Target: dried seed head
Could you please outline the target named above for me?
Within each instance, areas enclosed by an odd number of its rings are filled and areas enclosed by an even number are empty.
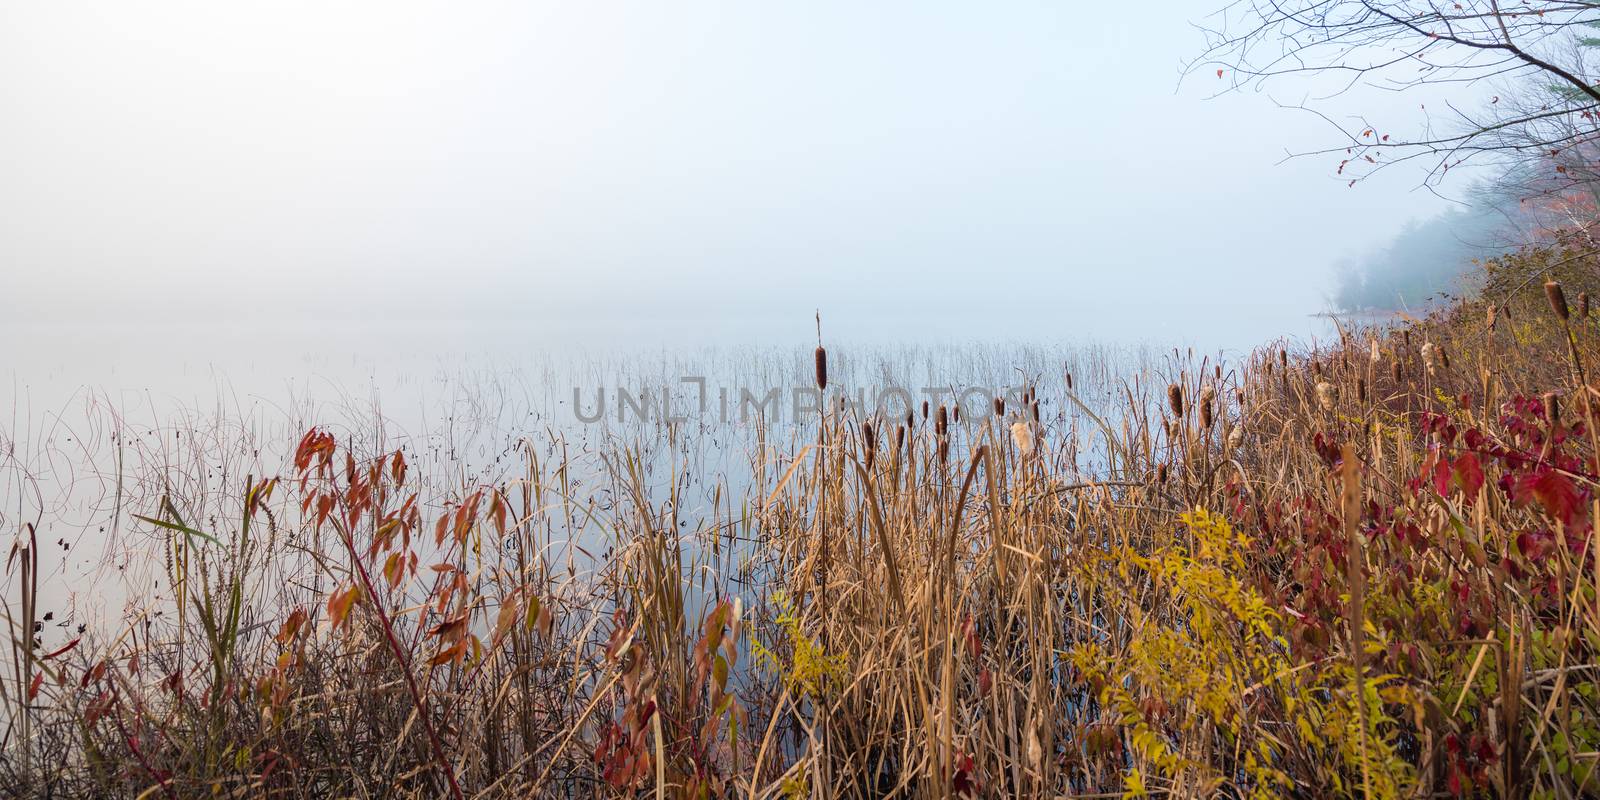
[[[937,435],[942,436],[947,435],[948,429],[948,411],[944,405],[940,405],[935,412],[935,430]]]
[[[1319,379],[1322,375],[1322,367],[1320,362],[1312,359],[1311,364],[1313,376]]]
[[[949,455],[949,439],[941,436],[938,440],[938,457],[941,465],[947,464]]]
[[[961,417],[961,406],[959,402],[953,405],[951,411],[951,420],[956,423],[960,423]]]
[[[1157,484],[1165,484],[1167,479],[1168,471],[1168,465],[1164,463],[1157,464],[1155,480]]]
[[[1214,369],[1214,376],[1216,380],[1220,381],[1222,377],[1222,370],[1220,364],[1217,364]]]
[[[1199,407],[1201,428],[1208,430],[1212,427],[1214,420],[1215,390],[1212,386],[1208,385],[1201,388]]]
[[[1362,403],[1366,403],[1368,398],[1367,391],[1367,384],[1364,377],[1357,377],[1357,393],[1358,401]]]
[[[1589,297],[1587,291],[1580,291],[1577,301],[1576,308],[1576,314],[1580,320],[1588,318],[1589,310]]]
[[[1318,383],[1315,388],[1316,397],[1320,405],[1326,410],[1330,411],[1334,409],[1337,401],[1337,390],[1335,386],[1330,383],[1324,381]]]
[[[1497,314],[1498,308],[1492,305],[1488,307],[1486,314],[1487,322],[1487,327],[1491,332],[1495,329],[1497,321]]]
[[[1068,390],[1072,391],[1074,386],[1072,373],[1067,371],[1066,376],[1066,385]]]
[[[827,358],[826,350],[822,347],[818,346],[815,351],[814,363],[815,369],[815,381],[819,390],[826,390],[828,381]]]
[[[1570,314],[1563,290],[1560,284],[1552,279],[1544,283],[1544,289],[1548,300],[1553,312],[1558,318],[1564,322],[1569,320]]]
[[[1286,349],[1280,349],[1279,354],[1279,363],[1282,368],[1287,369],[1287,354]]]
[[[1241,388],[1235,388],[1234,393],[1236,404],[1242,414],[1245,400],[1245,391]]]
[[[1003,417],[1005,413],[1005,401],[1003,397],[998,397],[993,398],[993,412],[996,417]]]
[[[907,429],[907,425],[898,425],[896,429],[894,450],[897,455],[904,445]]]
[[[866,446],[869,451],[875,449],[876,441],[874,426],[870,421],[862,423],[862,435]]]
[[[1404,344],[1408,349],[1411,345],[1411,332],[1409,328],[1402,330],[1402,336]]]
[[[1397,358],[1391,365],[1391,376],[1394,383],[1399,384],[1403,382],[1403,376],[1402,367],[1400,362]]]
[[[1020,453],[1024,456],[1031,455],[1034,449],[1034,439],[1031,426],[1024,422],[1018,422],[1011,425],[1010,430],[1014,444]]]
[[[1447,370],[1450,369],[1450,361],[1448,352],[1444,347],[1440,346],[1437,351],[1441,367]]]
[[[921,416],[925,421],[929,416],[930,408],[928,400],[924,400],[921,404]]]
[[[1547,422],[1553,427],[1559,424],[1560,411],[1558,400],[1558,393],[1554,391],[1550,391],[1543,394],[1543,409]]]
[[[1370,352],[1369,355],[1370,361],[1374,364],[1381,362],[1381,352],[1379,342],[1377,338],[1371,338],[1369,348]]]
[[[1421,348],[1421,357],[1426,370],[1430,375],[1434,373],[1436,369],[1436,350],[1435,345],[1431,342],[1425,342]]]
[[[1182,389],[1176,382],[1169,385],[1167,392],[1169,405],[1175,417],[1181,419],[1184,415],[1184,402]]]
[[[1234,425],[1229,432],[1227,438],[1227,445],[1230,450],[1237,450],[1242,446],[1244,438],[1243,425]]]
[[[914,413],[908,410],[905,417],[904,424],[904,429],[913,429],[915,426],[915,420]]]

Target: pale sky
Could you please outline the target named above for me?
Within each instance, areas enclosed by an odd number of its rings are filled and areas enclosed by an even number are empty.
[[[0,0],[0,315],[55,318],[361,320],[527,321],[532,328],[615,329],[807,341],[819,308],[832,335],[884,339],[1051,337],[1235,346],[1312,329],[1338,263],[1442,208],[1414,171],[1396,170],[1351,190],[1333,174],[1336,158],[1282,159],[1334,141],[1322,122],[1274,104],[1297,100],[1292,86],[1207,99],[1220,85],[1212,73],[1179,84],[1179,67],[1205,45],[1193,26],[1224,0],[1087,5],[1064,2],[506,2],[40,3]],[[1333,102],[1398,127],[1419,124],[1417,97],[1372,92]]]

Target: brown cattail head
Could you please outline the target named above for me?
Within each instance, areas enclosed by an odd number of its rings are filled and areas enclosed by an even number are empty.
[[[1287,354],[1286,349],[1280,349],[1279,354],[1279,363],[1282,368],[1287,369]]]
[[[815,378],[816,384],[819,390],[826,390],[828,381],[827,356],[825,348],[818,346],[815,351],[814,363],[815,367]]]
[[[1017,422],[1012,425],[1010,429],[1014,445],[1020,454],[1025,457],[1030,456],[1034,450],[1035,439],[1032,428],[1025,422]]]
[[[942,437],[947,435],[949,418],[947,408],[941,404],[937,409],[935,413],[935,430],[937,435]]]
[[[1367,403],[1367,385],[1364,377],[1357,377],[1357,396],[1360,403]]]
[[[1184,415],[1184,402],[1182,389],[1176,382],[1169,385],[1167,392],[1169,405],[1175,417],[1181,419]]]
[[[1391,367],[1392,379],[1395,384],[1399,384],[1403,382],[1403,373],[1400,361],[1398,359],[1393,362],[1392,363]]]
[[[924,400],[921,404],[921,416],[925,421],[929,416],[930,408],[928,400]]]
[[[1560,410],[1558,400],[1558,393],[1554,391],[1550,391],[1545,393],[1542,398],[1545,417],[1551,428],[1559,425]]]
[[[1068,390],[1072,391],[1074,386],[1073,381],[1073,377],[1071,373],[1067,371],[1066,376],[1066,385]]]
[[[1220,364],[1214,366],[1214,376],[1216,380],[1220,381],[1222,377],[1222,370]]]
[[[915,420],[914,413],[908,410],[908,411],[905,417],[904,428],[907,429],[913,429],[915,426]]]
[[[1497,321],[1498,311],[1498,307],[1492,305],[1488,307],[1486,315],[1487,323],[1487,327],[1491,332],[1495,329]]]
[[[1168,472],[1168,465],[1164,463],[1157,464],[1155,480],[1158,485],[1166,483]]]
[[[1212,427],[1214,420],[1215,391],[1212,386],[1208,385],[1201,388],[1199,403],[1200,422],[1202,430],[1208,430]]]
[[[1552,279],[1544,283],[1544,289],[1548,300],[1553,312],[1561,321],[1566,322],[1570,317],[1570,312],[1561,285]]]
[[[1036,399],[1030,406],[1032,418],[1035,423],[1039,423],[1041,418],[1040,405]]]
[[[904,445],[907,429],[907,425],[898,425],[896,429],[894,450],[897,455]]]
[[[1448,351],[1441,345],[1438,349],[1438,354],[1441,366],[1447,370],[1450,368],[1450,361]]]
[[[1322,374],[1322,367],[1320,362],[1313,359],[1311,362],[1312,371],[1314,377],[1320,378]]]
[[[876,449],[876,440],[874,426],[869,422],[864,422],[862,426],[862,432],[865,448],[865,462],[868,470],[872,469],[875,461]]]
[[[1241,388],[1235,388],[1234,393],[1236,404],[1242,414],[1244,406],[1245,398],[1245,391]]]
[[[961,404],[958,402],[953,405],[951,412],[951,421],[959,424],[961,420]]]
[[[1580,291],[1577,301],[1576,308],[1576,314],[1580,320],[1588,318],[1589,310],[1589,297],[1587,291]]]
[[[941,436],[938,440],[938,457],[941,465],[947,464],[949,455],[949,439]]]
[[[1003,417],[1005,413],[1005,401],[1003,397],[996,396],[998,397],[993,398],[993,412],[996,417]]]
[[[1406,347],[1409,348],[1411,344],[1411,332],[1409,328],[1402,330],[1402,335],[1403,341]]]

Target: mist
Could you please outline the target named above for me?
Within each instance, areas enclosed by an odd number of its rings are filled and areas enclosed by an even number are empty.
[[[1349,189],[1326,158],[1285,159],[1322,141],[1327,124],[1251,93],[1213,98],[1215,76],[1180,77],[1181,64],[1201,49],[1191,5],[1172,2],[1134,18],[1114,9],[1084,10],[1053,3],[746,6],[735,4],[438,4],[221,6],[191,2],[136,9],[125,4],[12,5],[0,41],[0,310],[7,319],[72,325],[85,319],[233,324],[243,321],[517,323],[540,335],[804,341],[819,309],[834,335],[874,340],[1037,337],[1176,342],[1243,348],[1273,336],[1311,334],[1340,263],[1444,207],[1403,170]],[[1340,100],[1366,114],[1411,115],[1414,101],[1370,92]]]

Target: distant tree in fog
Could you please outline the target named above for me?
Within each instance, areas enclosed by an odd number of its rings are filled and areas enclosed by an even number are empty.
[[[1393,308],[1424,303],[1437,294],[1462,288],[1460,278],[1471,275],[1471,261],[1523,244],[1551,245],[1570,253],[1600,253],[1600,65],[1600,1],[1558,0],[1431,2],[1427,0],[1237,0],[1207,21],[1208,49],[1187,71],[1224,81],[1227,88],[1264,87],[1292,81],[1308,95],[1329,98],[1360,84],[1401,93],[1426,88],[1446,101],[1423,109],[1416,132],[1381,126],[1361,116],[1337,121],[1313,102],[1297,106],[1328,121],[1335,137],[1325,148],[1311,152],[1339,159],[1335,170],[1352,185],[1386,167],[1410,161],[1424,164],[1426,185],[1438,186],[1450,173],[1471,162],[1494,177],[1473,190],[1465,208],[1407,228],[1386,248],[1352,264],[1335,292],[1335,303],[1343,308]]]

